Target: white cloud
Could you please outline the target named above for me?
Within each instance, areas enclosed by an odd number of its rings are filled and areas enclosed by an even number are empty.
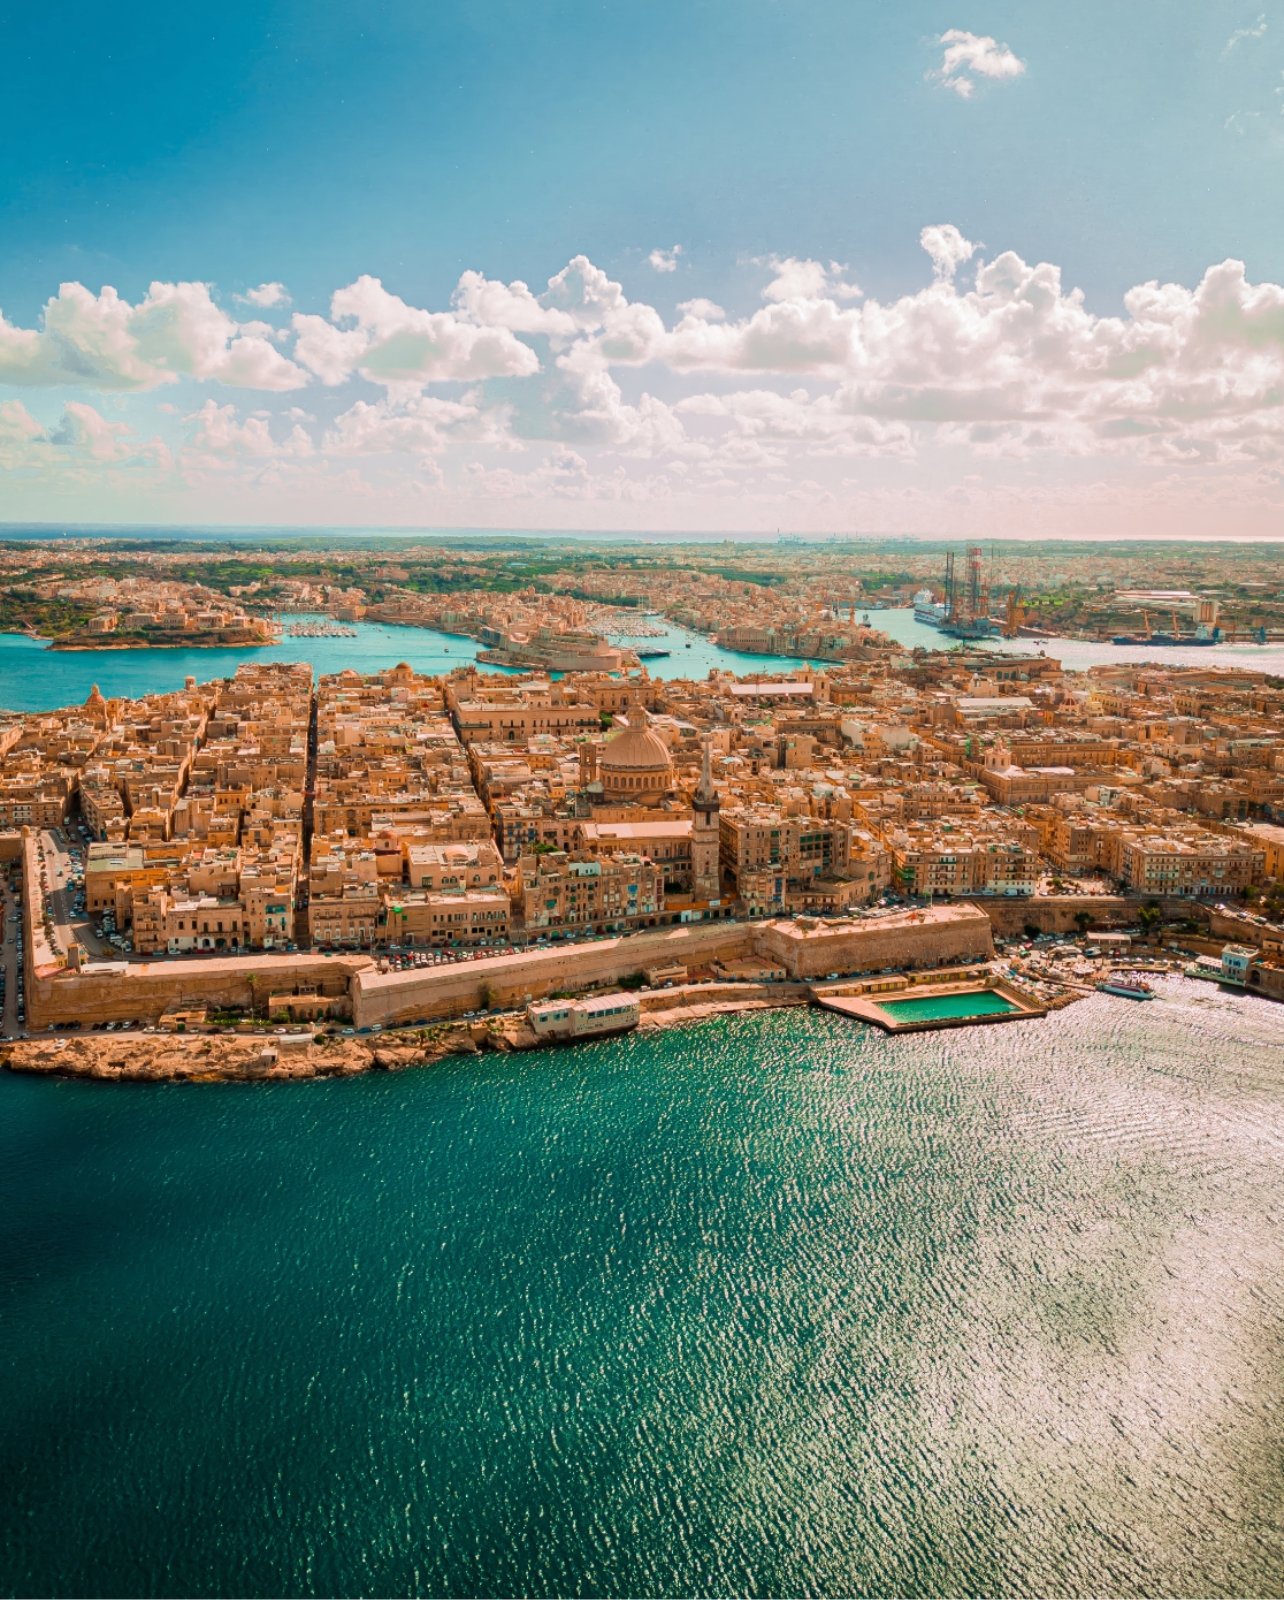
[[[830,262],[828,267],[817,261],[792,257],[772,257],[769,263],[773,272],[773,279],[762,292],[762,299],[775,302],[822,298],[829,294],[840,299],[858,299],[862,292],[856,285],[845,282],[842,276],[848,269],[840,263]]]
[[[1255,40],[1264,36],[1268,28],[1267,18],[1264,12],[1259,14],[1253,23],[1236,29],[1231,33],[1223,49],[1223,55],[1230,55],[1241,42],[1248,40]]]
[[[972,97],[978,78],[997,80],[1016,78],[1025,72],[1026,64],[1005,45],[999,45],[992,36],[980,36],[964,30],[950,29],[940,35],[936,43],[944,47],[941,65],[927,75],[966,100]]]
[[[1111,473],[1222,473],[1284,503],[1284,285],[1250,282],[1240,261],[1211,266],[1193,286],[1148,281],[1131,288],[1116,315],[1098,315],[1055,265],[1005,250],[990,260],[952,222],[925,226],[918,237],[932,267],[910,291],[884,299],[861,296],[845,266],[801,256],[771,257],[760,302],[739,316],[702,297],[681,302],[675,323],[579,254],[540,288],[464,272],[446,310],[413,306],[367,276],[336,292],[325,315],[297,309],[288,321],[288,354],[273,344],[266,323],[229,317],[204,284],[154,284],[137,304],[67,284],[31,330],[0,322],[0,382],[64,388],[58,421],[13,399],[0,403],[0,466],[13,482],[108,487],[114,473],[142,484],[146,467],[221,506],[236,489],[235,513],[250,521],[256,493],[272,508],[365,502],[391,508],[429,492],[478,507],[479,483],[532,500],[675,504],[678,495],[696,523],[728,518],[727,504],[779,505],[794,495],[816,508],[841,489],[841,462],[883,479],[951,470],[1024,471],[1047,483],[1080,481],[1088,461]],[[258,391],[240,406],[184,389],[102,413],[82,401],[81,390],[150,390],[182,379]],[[164,444],[126,426],[149,403],[157,417],[182,415],[186,439],[172,473]],[[320,397],[314,414],[272,395],[309,379],[322,385],[353,384],[339,408]]]
[[[295,347],[296,357],[327,384],[338,384],[355,372],[391,390],[410,393],[425,383],[528,376],[539,370],[539,358],[506,327],[487,327],[448,312],[432,312],[414,307],[385,289],[380,279],[366,274],[332,296],[329,323],[316,316],[296,314],[292,323],[300,336]]]
[[[15,472],[32,470],[82,476],[104,468],[166,468],[172,465],[169,450],[159,438],[140,440],[126,423],[107,420],[94,407],[82,402],[67,401],[58,424],[50,429],[39,423],[19,400],[0,402],[0,467]]]
[[[271,281],[247,290],[243,295],[236,296],[243,302],[261,308],[285,307],[291,303],[291,298],[284,285],[278,281]]]
[[[286,390],[307,383],[307,375],[255,332],[248,333],[214,303],[206,283],[153,283],[142,301],[133,306],[108,285],[97,296],[79,283],[65,283],[45,305],[40,330],[19,329],[0,317],[0,383],[126,391],[148,389],[186,377],[257,389]]]
[[[511,448],[507,408],[484,409],[476,394],[457,402],[435,396],[420,396],[399,407],[386,400],[371,404],[360,400],[338,417],[322,443],[326,453],[342,455],[385,454],[433,455],[451,442]]]
[[[720,321],[726,319],[726,312],[720,305],[706,298],[697,297],[680,303],[676,309],[685,317],[705,321]]]
[[[303,428],[296,424],[283,442],[276,441],[271,432],[269,419],[260,412],[241,420],[232,404],[219,405],[214,399],[207,399],[200,409],[183,419],[189,428],[189,444],[199,455],[209,457],[249,457],[261,459],[305,458],[313,454],[313,443]]]
[[[461,277],[452,298],[452,307],[471,321],[485,326],[504,328],[516,333],[570,336],[577,331],[578,323],[568,312],[541,303],[524,282],[518,280],[508,284],[487,279],[480,273],[468,270]]]
[[[683,254],[683,248],[681,244],[675,244],[669,249],[657,248],[652,250],[647,257],[648,264],[657,272],[666,274],[676,272],[678,265],[678,258]]]
[[[920,233],[920,244],[932,260],[937,279],[941,281],[952,281],[959,266],[971,258],[978,246],[964,238],[958,229],[952,223],[926,227]]]

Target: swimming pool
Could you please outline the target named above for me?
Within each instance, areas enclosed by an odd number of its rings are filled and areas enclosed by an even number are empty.
[[[894,1022],[905,1023],[1012,1013],[1022,1008],[993,989],[932,995],[898,1000],[877,1000],[878,1007]]]

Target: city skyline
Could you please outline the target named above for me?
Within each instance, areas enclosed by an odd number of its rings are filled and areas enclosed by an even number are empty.
[[[128,42],[87,11],[56,52],[49,20],[23,19],[14,56],[25,68],[10,114],[31,136],[7,149],[0,212],[18,241],[0,278],[0,519],[17,521],[694,532],[895,533],[1013,537],[1269,538],[1283,505],[1284,241],[1264,192],[1284,150],[1280,87],[1284,28],[1274,7],[1083,9],[1073,32],[1049,14],[1012,6],[912,5],[894,17],[832,4],[736,9],[717,3],[690,8],[497,7],[425,18],[396,6],[371,19],[337,6],[317,20],[286,4],[212,23],[149,12]]]

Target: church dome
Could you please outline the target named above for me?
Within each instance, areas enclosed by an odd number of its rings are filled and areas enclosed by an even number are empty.
[[[607,742],[601,757],[599,768],[604,798],[642,801],[659,800],[672,786],[673,767],[670,753],[662,738],[648,725],[643,711],[635,723]]]

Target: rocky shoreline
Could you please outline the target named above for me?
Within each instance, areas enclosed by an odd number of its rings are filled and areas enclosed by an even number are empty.
[[[521,1017],[511,1015],[372,1036],[203,1034],[163,1035],[121,1033],[109,1036],[44,1036],[0,1044],[0,1067],[15,1073],[117,1082],[174,1082],[273,1081],[355,1076],[372,1071],[394,1071],[432,1065],[448,1057],[544,1048],[568,1042],[537,1038]],[[791,990],[769,998],[722,998],[684,1003],[685,995],[675,994],[673,1004],[644,1013],[639,1026],[644,1030],[683,1025],[719,1015],[779,1009],[808,1004],[807,995]]]
[[[290,1036],[257,1038],[228,1034],[153,1037],[118,1035],[110,1039],[57,1037],[22,1040],[0,1046],[0,1065],[14,1073],[122,1082],[268,1081],[356,1076],[367,1072],[430,1065],[449,1056],[530,1047],[499,1029],[454,1024],[422,1035],[391,1036],[386,1039],[301,1036],[303,1043],[294,1043]]]

